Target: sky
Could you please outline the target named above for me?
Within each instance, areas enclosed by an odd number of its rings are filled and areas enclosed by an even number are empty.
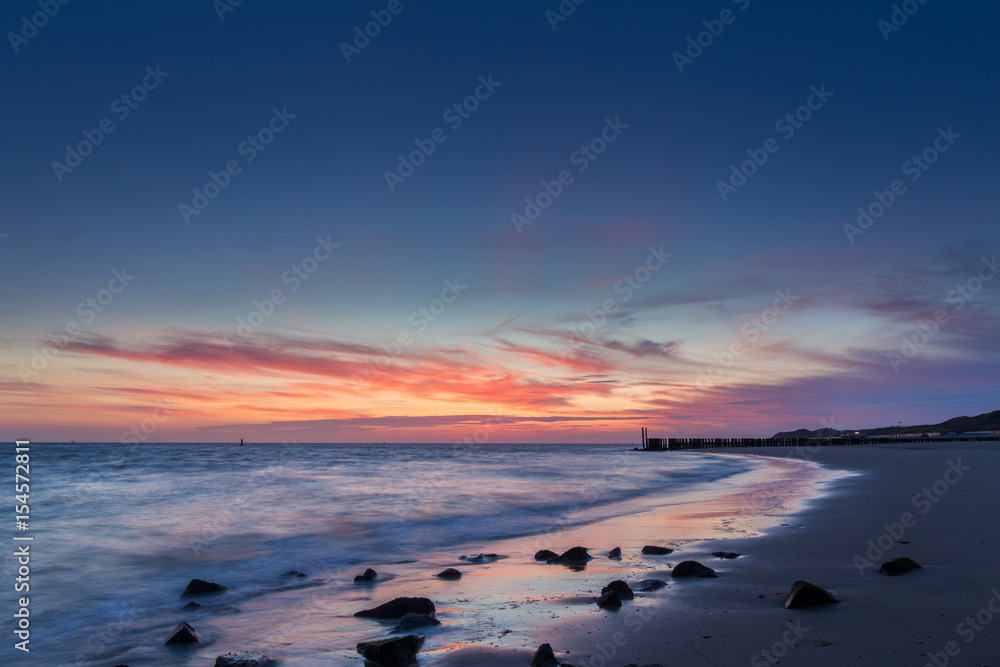
[[[0,139],[0,438],[84,442],[638,442],[643,425],[652,436],[769,436],[782,429],[923,424],[1000,409],[1000,241],[996,187],[1000,6],[977,2],[609,2],[569,0],[310,2],[54,3],[11,0],[1,10]]]

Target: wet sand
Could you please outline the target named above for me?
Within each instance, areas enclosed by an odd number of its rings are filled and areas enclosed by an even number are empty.
[[[440,645],[421,657],[421,664],[449,667],[469,665],[526,665],[539,642],[550,642],[560,659],[577,667],[658,663],[666,665],[860,665],[908,667],[999,664],[1000,640],[993,622],[1000,618],[1000,517],[997,507],[1000,449],[993,443],[938,443],[927,445],[831,447],[813,450],[753,449],[755,455],[782,457],[789,462],[784,479],[762,480],[744,492],[706,504],[695,513],[672,507],[550,536],[555,551],[581,543],[598,556],[620,544],[626,557],[619,563],[598,558],[582,572],[550,572],[534,583],[538,599],[516,604],[513,614],[500,614],[494,648]],[[615,579],[659,578],[670,582],[666,589],[639,596],[616,612],[602,611],[591,601],[601,586]],[[840,599],[839,604],[802,610],[784,610],[783,602],[794,580],[803,579],[824,587]],[[718,579],[670,580],[670,567],[687,558],[700,561],[719,572]],[[911,557],[924,568],[897,578],[877,574],[880,563],[898,556]],[[855,474],[830,481],[798,463],[801,459]],[[669,556],[641,556],[638,552],[644,542],[682,548]],[[720,549],[744,554],[736,560],[715,559],[709,554]],[[718,531],[711,540],[690,540],[707,525]],[[645,453],[649,456],[701,456],[696,453]],[[561,567],[524,562],[517,569]],[[687,518],[670,523],[676,509]]]

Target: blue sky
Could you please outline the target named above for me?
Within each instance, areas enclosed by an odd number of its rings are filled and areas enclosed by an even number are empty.
[[[491,437],[501,441],[621,441],[645,424],[661,435],[763,435],[832,418],[850,427],[933,421],[997,408],[998,294],[989,261],[998,250],[993,183],[998,111],[996,31],[1000,9],[979,3],[925,3],[892,32],[893,4],[851,2],[828,6],[760,2],[584,3],[552,27],[557,2],[442,2],[358,3],[241,4],[219,15],[218,4],[108,6],[64,5],[34,33],[24,28],[40,5],[17,0],[0,12],[7,86],[2,92],[4,213],[0,222],[0,349],[6,438],[113,440],[166,400],[173,408],[149,439],[226,440],[245,434],[263,439],[439,441],[459,438],[484,415],[506,414],[513,422]],[[440,127],[447,138],[392,190],[385,176]],[[566,169],[573,179],[531,224],[517,229],[512,220]],[[180,209],[233,160],[239,170],[201,212],[186,221]],[[77,310],[124,268],[134,278],[89,322]],[[862,234],[849,226],[897,181],[899,196]],[[52,166],[87,137],[101,140],[71,173]],[[250,161],[242,143],[269,127],[277,110],[281,131]],[[374,17],[391,21],[347,60],[343,49]],[[610,124],[618,128],[615,140],[581,164],[578,154]],[[903,165],[929,148],[935,161],[915,180]],[[719,189],[735,166],[753,174],[723,199]],[[323,254],[297,288],[283,276]],[[462,103],[476,108],[454,129],[445,112]],[[451,303],[434,304],[449,280],[464,286]],[[124,119],[120,96],[148,83]],[[270,311],[245,337],[237,329],[255,311]],[[804,120],[791,136],[776,122],[798,112]],[[940,311],[948,318],[930,335],[919,326]],[[650,247],[671,257],[648,274]],[[68,339],[50,338],[72,321],[81,327]],[[772,314],[777,289],[796,296]],[[619,281],[643,279],[627,300]],[[394,353],[391,343],[403,333],[411,341]],[[94,134],[106,117],[115,130]],[[269,310],[274,289],[285,298]],[[340,245],[331,254],[316,239]],[[763,165],[742,164],[766,153]]]

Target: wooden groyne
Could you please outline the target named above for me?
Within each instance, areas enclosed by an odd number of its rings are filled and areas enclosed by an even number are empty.
[[[650,438],[644,438],[644,451],[674,451],[725,448],[770,447],[801,447],[867,445],[946,442],[1000,441],[1000,435],[976,435],[972,436],[887,437],[883,436],[866,436],[819,438]]]

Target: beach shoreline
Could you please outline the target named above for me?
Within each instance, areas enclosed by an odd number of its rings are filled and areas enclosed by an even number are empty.
[[[922,667],[926,664],[988,665],[1000,652],[991,624],[1000,612],[1000,525],[994,512],[996,475],[1000,470],[1000,448],[987,442],[925,445],[829,447],[807,449],[759,448],[753,454],[790,460],[805,460],[852,474],[838,478],[821,495],[792,510],[784,523],[759,536],[738,540],[742,556],[734,561],[702,560],[719,572],[719,579],[671,581],[668,569],[644,570],[632,579],[656,577],[671,582],[667,589],[627,604],[618,612],[603,612],[591,603],[586,613],[540,625],[533,631],[538,641],[551,643],[559,659],[576,667],[660,664],[752,665],[790,664]],[[447,667],[483,664],[528,665],[532,650],[470,647],[448,653],[432,664]],[[840,603],[806,610],[786,610],[782,604],[793,582],[802,578],[831,591]],[[897,578],[877,574],[882,562],[901,556],[914,558],[923,568]],[[720,539],[697,544],[697,553],[733,548],[734,539]]]

